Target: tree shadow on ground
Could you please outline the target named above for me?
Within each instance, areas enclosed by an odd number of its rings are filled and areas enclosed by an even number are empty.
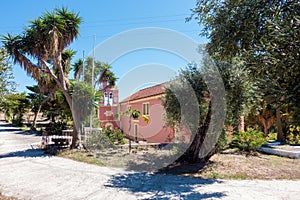
[[[160,155],[155,153],[157,152],[152,152],[154,153],[146,153],[138,157],[138,159],[133,160],[129,160],[127,163],[127,169],[129,170],[142,171],[149,171],[157,173],[171,174],[175,175],[188,174],[193,174],[198,172],[204,167],[206,163],[200,163],[192,164],[185,162],[176,162],[176,161],[180,156],[183,153],[179,153],[170,155]]]
[[[42,133],[37,131],[22,131],[19,127],[15,127],[11,124],[0,124],[0,127],[5,127],[6,128],[1,128],[0,131],[1,132],[9,132],[15,134],[27,135],[42,136]]]
[[[15,132],[14,134],[23,135],[29,135],[38,136],[42,136],[42,133],[37,131],[20,131],[19,129],[19,132]]]
[[[37,149],[28,149],[26,150],[18,151],[6,153],[7,154],[2,154],[0,155],[0,159],[3,158],[20,157],[28,158],[29,157],[35,158],[36,157],[48,157],[52,155],[44,153],[44,151]]]
[[[117,175],[113,176],[105,186],[119,189],[136,193],[136,195],[140,195],[141,199],[171,199],[175,198],[186,199],[198,199],[196,200],[203,199],[220,198],[227,195],[221,192],[207,192],[201,191],[201,187],[205,185],[217,183],[222,183],[222,181],[211,179],[206,179],[194,178],[181,176],[158,174],[153,174],[144,172],[136,173],[132,173]]]
[[[11,128],[7,127],[9,128],[1,129],[0,128],[0,132],[11,132],[15,133],[16,132],[20,132],[21,130],[22,129],[17,129]],[[10,127],[11,127],[11,126],[10,125]]]
[[[140,155],[137,159],[133,160],[129,160],[127,164],[128,167],[127,168],[128,170],[143,171],[151,171],[160,169],[165,167],[172,163],[177,159],[178,155],[160,155],[155,152],[149,153],[147,152],[142,155]]]

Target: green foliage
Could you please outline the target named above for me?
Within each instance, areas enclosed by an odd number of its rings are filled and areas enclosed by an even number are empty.
[[[113,148],[114,146],[113,144],[106,135],[101,132],[103,131],[92,131],[92,133],[89,133],[85,144],[86,148],[87,148],[91,150],[101,150],[107,148]]]
[[[140,111],[136,110],[132,110],[131,115],[133,119],[138,119],[140,115]]]
[[[74,78],[75,76],[76,80],[81,80],[88,84],[92,84],[92,81],[95,85],[96,89],[97,87],[102,82],[103,82],[107,81],[110,87],[115,86],[117,78],[116,78],[114,74],[111,70],[111,66],[108,64],[97,61],[96,62],[95,60],[93,64],[93,58],[92,57],[88,57],[83,64],[83,60],[80,59],[73,64]],[[94,77],[93,81],[92,79],[92,72],[94,72]],[[93,70],[93,66],[94,64],[94,71]]]
[[[291,125],[289,128],[288,132],[286,136],[286,142],[289,144],[300,144],[300,126]]]
[[[274,141],[272,142],[277,141],[277,133],[269,133],[267,137],[266,138],[267,141]]]
[[[219,152],[228,148],[229,148],[230,141],[228,139],[228,135],[226,131],[224,130],[226,129],[223,129],[221,134],[220,135],[218,139],[217,146],[217,147],[216,151]]]
[[[267,142],[267,140],[264,136],[263,132],[261,132],[251,128],[250,127],[247,131],[239,132],[235,132],[231,143],[231,147],[237,147],[244,151],[256,151],[256,147],[259,147],[266,142]]]
[[[101,131],[92,131],[92,133],[89,133],[87,139],[86,144],[85,144],[88,149],[93,150],[99,150],[107,148],[112,148],[116,147],[113,145],[118,144],[123,144],[125,143],[124,139],[124,135],[122,131],[120,130],[112,130],[109,126]]]
[[[74,84],[72,97],[73,99],[73,109],[75,112],[77,116],[79,122],[84,122],[90,114],[94,105],[94,100],[95,94],[94,96],[94,91],[91,85],[83,82],[75,82]]]
[[[249,70],[251,76],[258,81],[259,90],[267,104],[272,104],[277,108],[285,107],[289,109],[294,120],[300,116],[300,59],[299,55],[300,41],[300,5],[298,0],[284,1],[244,0],[239,1],[231,0],[198,0],[194,10],[194,14],[190,19],[194,16],[204,28],[202,34],[208,37],[210,40],[207,46],[210,55],[217,59],[228,61],[230,62],[237,57],[244,61],[247,70]],[[279,122],[276,126],[280,126]]]
[[[29,102],[26,97],[25,93],[16,94],[12,93],[5,96],[3,102],[2,100],[1,106],[4,111],[6,115],[6,120],[8,121],[12,120],[13,124],[17,126],[21,126],[22,124],[22,117],[29,107]]]
[[[72,120],[72,116],[71,111],[66,99],[61,90],[57,90],[54,94],[52,98],[43,105],[42,110],[44,114],[48,116],[48,118],[51,118],[52,122],[55,122],[55,120],[59,120],[67,122],[68,121]]]
[[[38,112],[41,105],[42,101],[46,98],[44,94],[41,93],[39,88],[38,85],[35,85],[31,86],[26,86],[27,90],[31,91],[28,93],[27,94],[27,98],[29,99],[31,106],[31,111],[35,113]]]
[[[29,25],[25,27],[21,34],[15,35],[16,36],[9,34],[2,37],[2,41],[5,48],[15,63],[20,64],[29,75],[36,80],[41,85],[45,83],[55,82],[61,89],[67,89],[62,84],[68,84],[67,76],[70,69],[69,65],[71,57],[73,56],[73,52],[66,49],[76,38],[79,34],[79,24],[81,23],[81,19],[77,13],[71,12],[64,8],[55,8],[52,12],[47,12],[31,21]],[[58,82],[54,81],[56,75]],[[37,61],[36,64],[32,61]]]
[[[69,149],[57,152],[57,154],[58,156],[70,159],[81,162],[92,164],[100,166],[104,166],[104,163],[103,163],[98,159],[94,156],[89,153],[81,151],[76,151],[68,150]]]
[[[60,94],[56,94],[57,97],[64,96],[68,106],[72,107],[72,98],[68,90],[71,85],[68,77],[70,69],[70,61],[75,52],[67,49],[70,45],[79,35],[79,27],[81,20],[77,13],[71,12],[65,8],[55,8],[53,11],[45,13],[31,21],[29,23],[20,34],[16,35],[8,34],[1,38],[4,47],[9,55],[13,60],[14,64],[18,64],[26,71],[27,75],[36,80],[40,87],[50,92],[54,92],[60,89]],[[74,121],[77,119],[73,112],[67,113],[65,108],[62,117],[67,118],[72,115]],[[78,145],[76,134],[74,134],[73,143],[73,147]],[[80,127],[76,127],[75,132]],[[75,127],[78,123],[74,123]],[[71,108],[67,110],[72,111]]]
[[[231,62],[221,61],[216,61],[216,64],[223,80],[226,92],[226,109],[227,107],[226,113],[225,126],[233,126],[237,132],[239,122],[239,118],[242,114],[243,116],[247,115],[252,107],[257,105],[261,97],[260,93],[258,92],[258,88],[257,83],[250,74],[250,71],[245,67],[245,63],[239,58],[231,59]]]
[[[10,64],[7,60],[7,55],[5,51],[1,47],[0,50],[0,104],[4,96],[10,92],[14,91],[14,88],[15,84],[13,80],[14,78],[12,74],[12,69]],[[1,106],[0,109],[1,111]]]
[[[46,134],[49,135],[60,135],[62,134],[62,130],[65,130],[66,128],[66,123],[62,122],[58,121],[60,122],[53,122],[49,123],[45,129]]]
[[[108,127],[103,130],[103,134],[108,137],[110,141],[114,144],[123,144],[125,143],[124,139],[124,135],[122,131],[120,129],[114,130],[113,130],[109,127]]]
[[[163,105],[166,111],[166,119],[168,124],[172,126],[179,125],[182,121],[182,117],[187,121],[193,121],[194,115],[182,116],[184,114],[181,111],[180,101],[187,104],[191,102],[190,96],[187,96],[187,91],[195,92],[196,97],[198,102],[199,110],[199,123],[201,126],[204,122],[205,118],[208,108],[208,100],[209,94],[208,89],[203,79],[203,72],[200,71],[198,66],[190,64],[185,68],[181,70],[178,78],[173,82],[165,88],[166,96],[162,100]],[[196,111],[190,110],[186,110],[185,114],[186,113],[193,113]],[[191,88],[188,88],[186,82],[189,84]]]

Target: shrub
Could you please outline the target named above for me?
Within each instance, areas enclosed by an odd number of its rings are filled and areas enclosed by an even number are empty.
[[[293,125],[289,126],[289,127],[286,137],[286,142],[289,144],[300,144],[300,126],[296,126]]]
[[[85,144],[86,148],[90,149],[91,150],[101,150],[107,148],[113,148],[113,144],[112,143],[106,135],[101,131],[93,131],[88,135],[87,140]]]
[[[250,127],[247,131],[239,132],[235,132],[232,141],[231,146],[233,147],[237,147],[244,151],[255,151],[257,146],[258,148],[268,140],[264,137],[264,133],[251,128]]]
[[[134,119],[138,119],[140,115],[140,111],[136,110],[133,110],[131,114],[132,118]]]
[[[223,129],[218,139],[217,146],[217,150],[216,148],[217,152],[218,152],[226,149],[230,147],[229,146],[230,142],[228,138],[228,134],[225,129]]]
[[[65,130],[66,128],[66,123],[60,122],[53,122],[49,123],[45,129],[46,134],[49,135],[60,135],[62,134],[62,130]]]
[[[112,130],[109,126],[101,131],[93,131],[90,133],[88,135],[87,139],[85,143],[86,148],[90,149],[91,150],[101,150],[107,148],[113,148],[115,147],[114,144],[123,144],[125,143],[124,139],[124,135],[121,130]]]
[[[20,127],[21,125],[22,127],[22,118],[17,117],[17,118],[12,120],[12,125]]]
[[[108,127],[103,130],[103,134],[108,137],[108,138],[112,143],[123,144],[125,143],[124,139],[124,135],[122,131],[118,129],[119,130],[113,130],[109,127]]]
[[[277,141],[277,133],[269,133],[266,139],[268,140],[266,141]]]

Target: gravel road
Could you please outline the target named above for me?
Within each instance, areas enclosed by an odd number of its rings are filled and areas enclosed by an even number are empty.
[[[42,151],[35,149],[41,139],[40,137],[32,134],[25,133],[15,128],[2,123],[0,126],[0,190],[4,195],[13,196],[22,199],[43,200],[80,199],[171,199],[228,199],[232,200],[249,199],[261,199],[265,200],[284,199],[300,199],[300,181],[278,180],[269,181],[257,180],[245,180],[241,181],[233,180],[218,180],[202,179],[142,172],[127,171],[123,169],[102,167],[87,164],[44,154]]]

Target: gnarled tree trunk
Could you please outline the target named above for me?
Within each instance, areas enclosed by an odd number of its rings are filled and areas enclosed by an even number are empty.
[[[211,101],[209,104],[208,111],[206,116],[205,121],[203,125],[197,129],[197,132],[191,144],[182,156],[177,159],[176,162],[186,162],[184,161],[191,163],[204,163],[208,161],[213,154],[214,156],[215,151],[215,147],[212,148],[204,157],[200,157],[200,151],[208,132],[210,121],[211,123],[211,112],[212,114],[211,105]]]

